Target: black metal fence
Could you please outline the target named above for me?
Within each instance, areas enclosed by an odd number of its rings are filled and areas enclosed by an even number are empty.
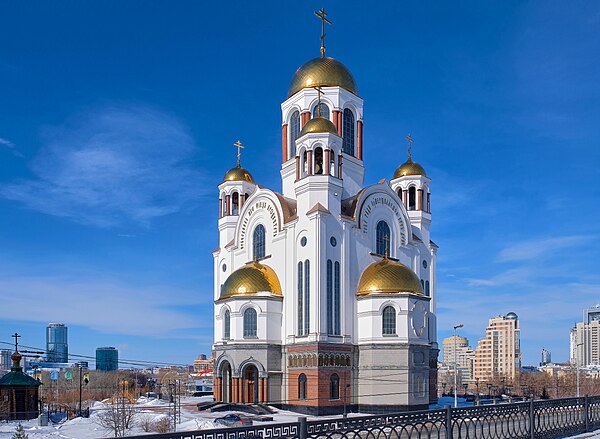
[[[235,439],[258,438],[273,439],[277,438],[298,439],[482,439],[551,439],[591,431],[600,428],[600,396],[590,397],[572,398],[459,408],[454,409],[449,407],[443,409],[392,414],[329,419],[325,420],[309,421],[302,417],[297,422],[259,425],[251,427],[215,429],[137,436],[130,438],[149,439]]]

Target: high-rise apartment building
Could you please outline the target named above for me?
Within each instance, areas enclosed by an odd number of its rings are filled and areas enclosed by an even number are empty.
[[[113,371],[118,369],[118,350],[114,347],[98,347],[96,350],[96,370],[105,371]]]
[[[457,371],[460,374],[461,382],[469,382],[473,380],[473,365],[474,351],[470,346],[467,338],[459,336],[451,336],[446,338],[442,341],[443,353],[443,360],[444,366],[448,371],[448,372],[453,374],[455,362]]]
[[[46,332],[46,361],[54,363],[68,363],[68,347],[67,328],[64,324],[58,323],[49,323]]]
[[[0,370],[3,371],[8,371],[11,369],[12,363],[11,357],[12,353],[10,350],[6,349],[0,349]]]
[[[513,311],[504,316],[500,316],[490,319],[486,332],[485,338],[479,340],[474,359],[474,379],[485,380],[502,377],[514,379],[521,367],[520,334],[520,330],[518,317]]]
[[[550,351],[546,350],[547,349],[542,349],[541,355],[541,359],[540,366],[543,366],[551,363],[551,355]]]
[[[571,343],[571,347],[575,357],[573,362],[579,367],[583,367],[600,364],[600,320],[592,320],[588,323],[584,322],[578,322],[572,332]]]
[[[591,307],[584,310],[584,317],[583,321],[584,323],[589,324],[593,321],[600,321],[600,304],[596,304],[598,305],[591,306]]]

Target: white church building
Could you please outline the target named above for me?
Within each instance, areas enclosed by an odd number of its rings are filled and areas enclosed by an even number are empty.
[[[217,402],[266,403],[310,414],[340,413],[344,407],[365,412],[384,412],[426,408],[435,397],[437,384],[436,299],[436,245],[430,240],[430,180],[422,166],[412,160],[409,153],[408,160],[376,184],[364,187],[363,151],[368,152],[368,145],[363,145],[363,102],[352,74],[341,62],[324,55],[324,46],[320,56],[303,64],[292,78],[285,101],[281,104],[282,126],[281,192],[258,185],[249,171],[239,165],[228,171],[219,187],[219,246],[214,252],[214,353],[216,357],[214,395]]]

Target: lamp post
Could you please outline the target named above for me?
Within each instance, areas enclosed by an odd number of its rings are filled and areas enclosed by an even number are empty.
[[[462,328],[464,324],[453,325],[454,339],[454,393],[454,406],[456,409],[458,404],[457,397],[457,345],[456,341],[457,334],[456,336],[457,329]]]

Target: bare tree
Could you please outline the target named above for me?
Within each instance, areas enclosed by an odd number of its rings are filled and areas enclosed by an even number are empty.
[[[126,398],[122,397],[107,405],[105,409],[100,413],[96,421],[101,427],[114,434],[114,437],[125,437],[126,431],[133,426],[139,411],[139,409]]]

